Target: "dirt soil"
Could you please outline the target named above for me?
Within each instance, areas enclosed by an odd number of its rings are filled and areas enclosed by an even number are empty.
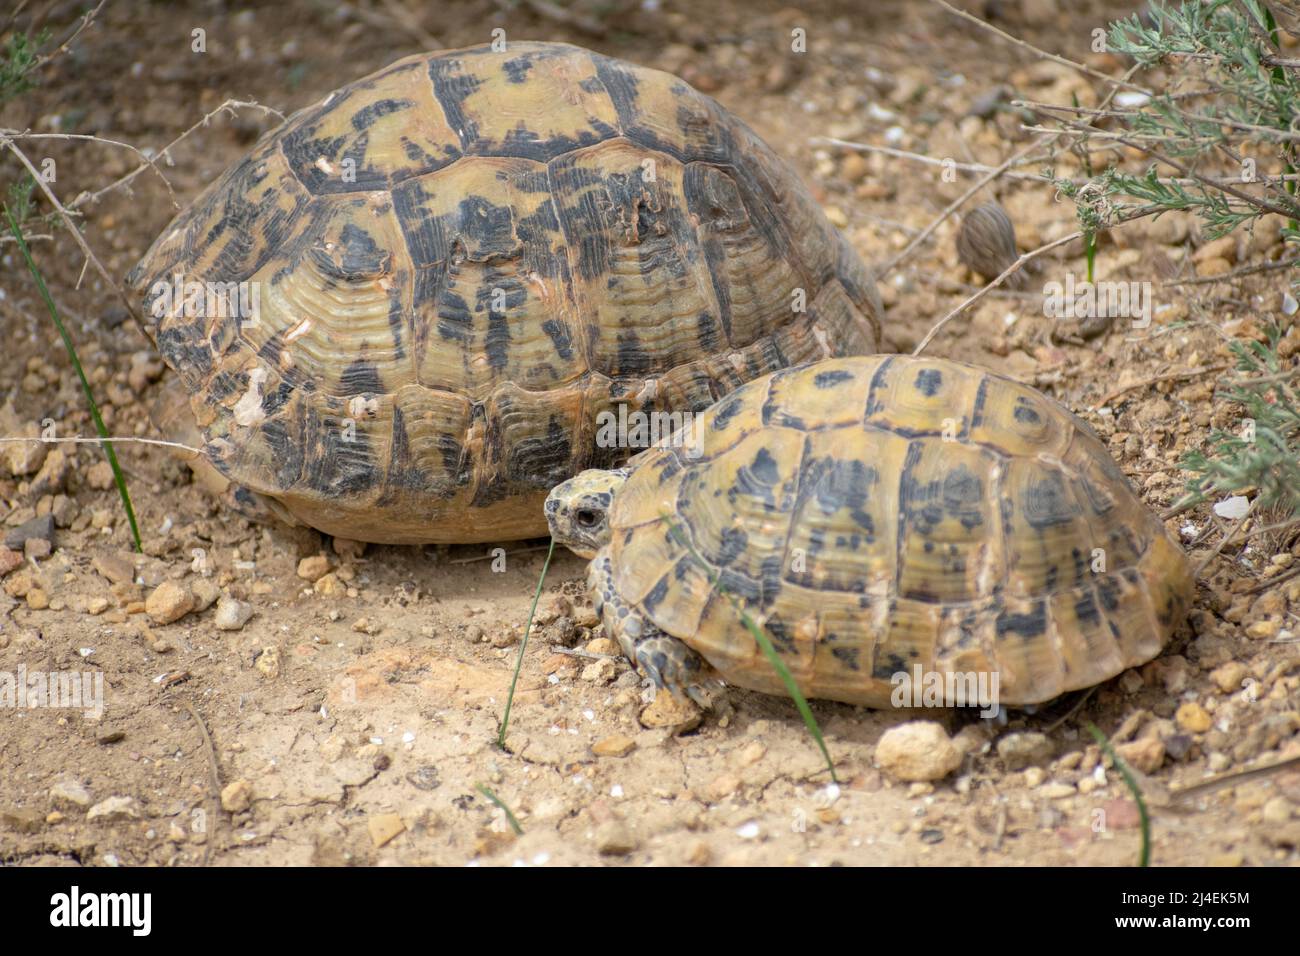
[[[495,740],[544,549],[537,542],[507,543],[504,567],[486,547],[359,547],[306,530],[252,525],[225,509],[163,448],[119,444],[144,539],[144,555],[131,555],[128,527],[101,452],[90,445],[6,445],[0,452],[0,520],[7,534],[36,516],[53,515],[53,548],[6,555],[0,607],[0,673],[94,671],[104,675],[104,713],[18,707],[0,712],[0,862],[53,865],[445,864],[449,865],[840,864],[1132,864],[1138,855],[1138,813],[1122,781],[1087,733],[1089,720],[1126,747],[1151,796],[1155,864],[1294,865],[1300,862],[1300,773],[1275,773],[1177,799],[1177,789],[1299,753],[1296,544],[1261,535],[1212,555],[1227,524],[1203,506],[1169,520],[1196,564],[1207,561],[1189,626],[1158,659],[1097,689],[997,723],[948,711],[880,712],[820,701],[812,705],[838,769],[835,787],[791,702],[731,689],[728,709],[688,728],[668,725],[625,660],[608,655],[582,587],[583,561],[557,554],[540,602],[503,751]],[[883,263],[975,180],[975,174],[826,146],[816,136],[864,141],[964,163],[997,164],[1026,142],[1014,113],[984,109],[1001,86],[1021,99],[1097,103],[1105,86],[1010,47],[924,2],[643,2],[613,14],[580,2],[579,13],[604,19],[600,36],[534,12],[480,0],[420,5],[417,27],[400,19],[401,4],[270,3],[232,14],[224,4],[115,2],[40,74],[40,85],[0,107],[0,125],[39,132],[80,132],[157,151],[228,99],[258,102],[287,114],[402,55],[485,42],[502,26],[510,39],[565,40],[679,74],[744,118],[798,170],[868,263]],[[1155,282],[1156,312],[1147,329],[1120,322],[1087,341],[1043,317],[1041,296],[998,292],[952,323],[928,351],[997,369],[1043,389],[1090,422],[1153,509],[1167,508],[1184,486],[1176,461],[1214,426],[1237,427],[1238,410],[1213,395],[1232,339],[1258,338],[1265,320],[1286,323],[1276,271],[1226,282],[1166,285],[1283,253],[1275,227],[1240,236],[1205,253],[1196,223],[1172,215],[1117,231],[1098,253],[1108,277]],[[37,228],[32,250],[68,323],[112,434],[158,437],[147,414],[165,380],[147,342],[63,228]],[[124,275],[176,212],[278,120],[242,107],[195,130],[153,171],[80,206],[86,239],[115,279]],[[0,281],[2,432],[35,435],[48,418],[62,436],[94,434],[75,376],[14,245],[2,245]],[[953,219],[881,283],[889,348],[906,350],[980,283],[957,262]],[[1092,29],[1131,9],[1115,3],[1001,2],[998,25],[1039,45],[1117,75],[1125,64],[1087,49]],[[880,735],[909,718],[941,721],[965,753],[958,770],[937,782],[899,783],[873,762]],[[56,162],[55,191],[65,202],[113,183],[140,163],[129,149],[98,143],[29,139],[24,149]],[[996,187],[1026,250],[1076,229],[1073,207],[1039,182],[1001,181]],[[80,3],[33,4],[57,35],[75,23]],[[1079,248],[1066,247],[1044,267],[1050,276],[1081,268]],[[1281,348],[1293,362],[1300,332],[1290,326]],[[1080,176],[1078,158],[1063,154],[1057,172]],[[790,52],[794,29],[806,30],[807,53]],[[206,53],[192,53],[193,30],[205,30]],[[18,165],[5,157],[3,184],[18,180]]]

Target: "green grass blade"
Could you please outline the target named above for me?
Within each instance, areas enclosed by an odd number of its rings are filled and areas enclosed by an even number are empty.
[[[552,537],[546,558],[539,577],[524,633],[522,638],[498,736],[497,745],[504,748],[509,719],[518,680],[536,609],[544,583],[555,550],[555,542]]]
[[[524,831],[516,818],[510,809],[503,801],[498,798],[492,790],[485,786],[480,784],[475,788],[496,806],[502,810],[508,821],[516,836],[522,836]]]
[[[703,559],[695,550],[687,537],[668,516],[664,515],[674,539],[686,547],[696,561],[704,568],[712,586],[731,604],[773,668],[780,677],[801,715],[806,726],[821,752],[830,774],[832,782],[839,784],[833,762],[816,719],[787,667],[764,630],[758,626],[732,595],[728,593]]]
[[[825,761],[833,783],[839,784],[833,763],[819,726],[806,700],[801,693],[787,667],[780,657],[769,637],[738,604],[738,602],[719,588],[720,593],[727,598],[739,615],[746,628],[758,643],[769,663],[781,678],[801,715],[808,730],[815,741]]]
[[[134,510],[130,498],[125,479],[118,462],[113,445],[108,439],[109,435],[72,341],[60,318],[57,308],[42,276],[34,262],[20,229],[8,206],[4,205],[3,210],[13,237],[24,258],[49,313],[59,333],[72,364],[77,374],[103,448],[110,465],[118,491],[124,506],[137,553],[142,551],[141,539]]]
[[[1106,736],[1089,720],[1087,728],[1105,754],[1109,756],[1122,777],[1133,796],[1140,815],[1141,837],[1141,847],[1138,865],[1142,867],[1148,867],[1150,863],[1150,818],[1141,790],[1126,764],[1115,752]]]

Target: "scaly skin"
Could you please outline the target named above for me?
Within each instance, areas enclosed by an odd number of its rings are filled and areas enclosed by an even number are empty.
[[[614,587],[609,549],[603,549],[594,556],[588,571],[588,583],[595,610],[601,615],[607,634],[617,641],[624,654],[635,664],[639,672],[651,679],[657,687],[666,688],[678,696],[685,696],[706,709],[714,705],[715,697],[704,678],[711,670],[702,657],[684,643],[660,630],[635,609],[624,602]]]
[[[660,630],[619,595],[612,579],[612,565],[608,546],[610,537],[608,511],[615,495],[627,477],[628,469],[604,470],[591,469],[556,487],[547,499],[545,511],[554,539],[581,556],[592,558],[588,572],[588,583],[595,610],[601,615],[607,635],[616,640],[627,658],[657,686],[687,697],[704,707],[710,706],[714,699],[702,678],[710,670],[702,658],[684,643]]]

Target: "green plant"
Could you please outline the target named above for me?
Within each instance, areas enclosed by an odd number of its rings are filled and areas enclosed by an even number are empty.
[[[833,761],[827,748],[818,723],[792,675],[766,632],[758,625],[733,596],[724,589],[717,574],[711,571],[707,562],[698,554],[685,531],[666,514],[661,517],[668,523],[670,535],[676,542],[686,548],[696,562],[704,569],[712,587],[728,601],[760,648],[769,664],[779,676],[800,713],[810,734],[816,743],[825,761],[833,783],[838,783]]]
[[[30,75],[40,58],[35,50],[48,41],[50,35],[48,31],[43,31],[33,38],[23,33],[16,33],[9,38],[8,42],[0,53],[0,106],[37,85]]]
[[[1275,19],[1267,5],[1255,0],[1194,0],[1175,7],[1153,2],[1145,20],[1137,15],[1109,24],[1107,50],[1130,57],[1140,70],[1165,66],[1163,87],[1135,96],[1125,109],[1099,110],[1059,107],[1088,121],[1064,121],[1064,129],[1086,145],[1098,141],[1126,146],[1144,153],[1152,162],[1138,174],[1112,165],[1083,185],[1056,180],[1060,192],[1077,200],[1080,222],[1089,237],[1125,208],[1122,196],[1143,201],[1150,212],[1185,211],[1199,216],[1207,239],[1217,238],[1271,213],[1285,217],[1284,240],[1300,244],[1300,204],[1296,200],[1296,162],[1300,138],[1294,126],[1296,105],[1300,100],[1300,61],[1283,56]]]
[[[552,538],[541,570],[517,657],[497,740],[498,746],[504,748],[510,715],[517,684],[536,609],[544,583],[554,552],[555,542]]]
[[[58,331],[79,380],[104,451],[111,467],[118,492],[123,503],[137,553],[143,550],[136,518],[125,480],[112,443],[73,343],[64,325],[48,288],[32,257],[17,218],[6,204],[3,209],[11,233],[23,257],[55,326]]]
[[[1108,169],[1097,178],[1080,185],[1066,179],[1058,179],[1054,181],[1059,192],[1075,202],[1077,217],[1084,235],[1084,247],[1087,265],[1087,282],[1095,281],[1095,263],[1098,234],[1109,228],[1130,209],[1124,204],[1115,202],[1111,197],[1113,193],[1112,183],[1115,176],[1114,169]]]
[[[1281,331],[1275,324],[1266,327],[1267,342],[1234,340],[1229,343],[1238,376],[1230,380],[1221,396],[1241,406],[1244,413],[1239,431],[1213,430],[1208,437],[1208,450],[1188,451],[1179,464],[1193,476],[1188,483],[1189,496],[1180,504],[1191,505],[1221,494],[1255,488],[1257,507],[1279,510],[1293,518],[1300,518],[1300,398],[1292,385],[1300,370],[1285,371],[1277,349]]]
[[[1133,796],[1139,813],[1141,832],[1141,845],[1138,866],[1145,867],[1150,865],[1151,845],[1150,816],[1141,789],[1127,765],[1115,752],[1109,740],[1090,720],[1086,725],[1089,732],[1096,741],[1099,747],[1112,761]]]
[[[518,820],[508,806],[489,788],[479,783],[475,788],[495,806],[502,810],[509,824],[516,836],[522,836],[524,832]]]

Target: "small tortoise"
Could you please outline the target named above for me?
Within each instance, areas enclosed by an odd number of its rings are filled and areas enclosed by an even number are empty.
[[[591,560],[588,583],[609,634],[654,682],[702,702],[711,697],[705,661],[735,685],[785,695],[784,685],[740,620],[734,600],[766,631],[805,696],[887,707],[900,674],[996,674],[1001,704],[1028,705],[1103,681],[1158,654],[1184,616],[1194,587],[1187,561],[1084,423],[1033,389],[963,363],[899,356],[841,358],[774,373],[741,387],[704,414],[696,445],[675,440],[640,454],[623,469],[585,472],[555,488],[545,505],[554,538]]]
[[[627,459],[627,447],[597,440],[600,414],[696,412],[763,373],[826,357],[879,351],[879,301],[870,275],[789,168],[740,121],[675,77],[562,44],[516,43],[503,53],[485,47],[405,58],[301,111],[261,140],[168,227],[131,274],[157,348],[179,376],[206,460],[234,485],[236,502],[271,504],[281,516],[350,538],[394,543],[491,541],[546,533],[541,504],[550,488],[587,467],[611,467]]]

